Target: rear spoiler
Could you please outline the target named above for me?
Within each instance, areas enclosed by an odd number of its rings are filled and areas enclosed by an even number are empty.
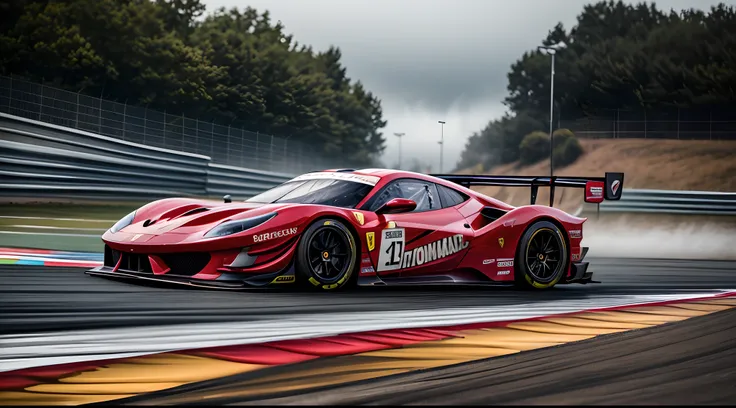
[[[624,173],[618,172],[606,172],[604,177],[529,176],[511,176],[477,175],[437,174],[432,174],[432,176],[456,183],[467,188],[474,186],[492,186],[531,187],[531,204],[535,205],[539,186],[550,187],[550,207],[553,207],[555,187],[562,187],[585,188],[584,200],[588,203],[600,203],[605,200],[620,200],[622,192]]]

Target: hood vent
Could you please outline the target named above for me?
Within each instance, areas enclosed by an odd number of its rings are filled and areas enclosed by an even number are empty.
[[[196,208],[186,212],[187,213],[182,214],[181,217],[195,214],[208,211],[210,210],[210,208],[200,207],[201,208]]]

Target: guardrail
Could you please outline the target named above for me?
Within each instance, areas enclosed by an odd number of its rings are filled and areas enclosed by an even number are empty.
[[[617,201],[606,201],[600,204],[600,212],[608,212],[649,213],[681,214],[714,215],[736,215],[736,193],[717,192],[637,189],[623,189],[621,200]]]
[[[0,197],[7,199],[81,199],[127,201],[140,201],[174,196],[191,197],[212,197],[230,194],[235,200],[248,198],[289,179],[291,175],[213,164],[208,156],[175,151],[128,142],[92,133],[0,113]]]
[[[235,200],[246,199],[290,179],[293,175],[230,166],[212,163],[210,157],[138,144],[83,131],[0,113],[0,199],[46,199],[126,201],[142,201],[175,196],[220,198],[228,193]],[[736,215],[736,193],[624,189],[621,201],[606,201],[600,205],[600,212],[627,212],[716,215]],[[596,210],[588,206],[582,210],[587,212]]]
[[[231,195],[232,199],[237,200],[242,200],[256,195],[288,180],[294,177],[287,174],[269,172],[223,165],[212,163],[208,163],[208,170],[206,190],[207,196],[218,196]]]

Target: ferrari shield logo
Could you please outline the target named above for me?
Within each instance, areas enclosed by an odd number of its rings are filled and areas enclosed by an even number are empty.
[[[501,248],[505,247],[504,246],[504,238],[500,238],[499,237],[498,242]]]
[[[369,251],[373,251],[375,248],[375,233],[373,232],[370,232],[366,233],[366,240]]]
[[[355,217],[358,223],[362,226],[364,223],[365,222],[363,214],[359,212],[353,212],[353,214]]]

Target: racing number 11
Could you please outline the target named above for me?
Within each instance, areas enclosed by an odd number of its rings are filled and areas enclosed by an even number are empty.
[[[395,266],[400,264],[401,259],[401,255],[403,252],[403,242],[398,241],[394,241],[389,244],[391,245],[385,250],[385,254],[389,255],[389,260],[385,264],[385,266]]]
[[[379,257],[377,264],[377,269],[379,272],[384,271],[396,270],[401,268],[401,262],[405,248],[404,228],[393,228],[382,230]]]

